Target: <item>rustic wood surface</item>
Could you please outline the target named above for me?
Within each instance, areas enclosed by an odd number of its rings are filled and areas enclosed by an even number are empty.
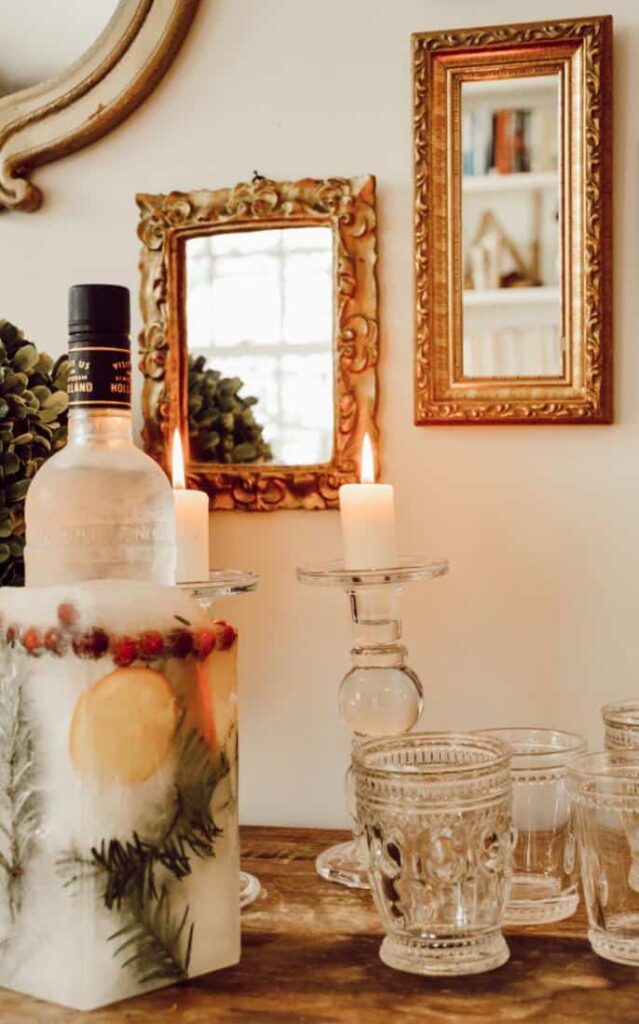
[[[418,1021],[428,1024],[486,1024],[532,1022],[558,1024],[639,1024],[639,970],[613,965],[592,954],[586,938],[583,911],[562,924],[505,930],[511,950],[511,962],[495,972],[468,978],[431,980],[397,972],[386,967],[377,959],[381,930],[369,895],[323,882],[314,874],[313,859],[326,846],[345,837],[343,833],[316,830],[245,828],[243,832],[244,867],[260,876],[264,894],[243,916],[243,953],[241,965],[90,1013],[78,1013],[0,989],[0,1023],[11,1024],[250,1024],[387,1024]]]

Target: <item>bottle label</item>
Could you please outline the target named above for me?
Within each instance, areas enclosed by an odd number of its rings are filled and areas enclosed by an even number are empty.
[[[131,404],[131,366],[130,353],[125,349],[95,343],[90,345],[70,346],[69,353],[68,394],[70,407],[87,406],[123,408],[129,408]]]

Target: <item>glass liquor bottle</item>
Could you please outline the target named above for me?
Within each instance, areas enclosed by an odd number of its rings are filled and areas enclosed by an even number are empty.
[[[136,579],[171,585],[175,582],[175,512],[171,485],[158,465],[135,446],[132,439],[129,290],[118,285],[74,285],[69,292],[69,434],[67,446],[46,462],[36,474],[26,497],[26,513],[25,584],[35,586],[103,578]]]

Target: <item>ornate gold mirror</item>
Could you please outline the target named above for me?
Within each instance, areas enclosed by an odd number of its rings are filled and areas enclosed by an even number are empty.
[[[612,18],[605,17],[414,35],[415,154],[416,194],[415,225],[416,303],[416,423],[500,423],[609,423],[612,415],[611,78]]]
[[[141,337],[144,425],[143,436],[147,450],[168,469],[173,431],[179,429],[187,447],[187,473],[190,483],[209,493],[213,509],[272,510],[282,508],[337,508],[339,485],[356,480],[363,435],[368,433],[376,450],[378,331],[376,264],[375,183],[373,177],[275,182],[258,177],[231,189],[137,196],[140,214],[143,331]]]

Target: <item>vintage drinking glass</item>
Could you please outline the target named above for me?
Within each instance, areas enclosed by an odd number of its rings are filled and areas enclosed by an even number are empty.
[[[593,950],[602,957],[618,963],[639,966],[639,891],[633,880],[634,863],[639,854],[639,751],[613,750],[579,757],[572,762],[569,771],[569,784],[572,794],[582,878],[589,925],[588,936]]]
[[[507,962],[510,952],[500,931],[510,883],[512,852],[512,791],[509,748],[498,739],[457,733],[425,733],[369,740],[353,751],[353,769],[358,816],[365,833],[369,852],[371,887],[386,933],[380,949],[381,960],[392,968],[423,975],[464,975],[490,970]]]
[[[482,730],[481,734],[500,739],[512,747],[513,819],[516,835],[511,893],[505,915],[505,923],[540,923],[561,920],[574,914],[579,902],[576,848],[566,776],[568,764],[576,756],[586,751],[586,742],[580,735],[555,730],[513,727]]]
[[[605,746],[606,750],[623,749],[639,749],[639,699],[628,699],[608,703],[602,707],[601,712],[605,729]]]

